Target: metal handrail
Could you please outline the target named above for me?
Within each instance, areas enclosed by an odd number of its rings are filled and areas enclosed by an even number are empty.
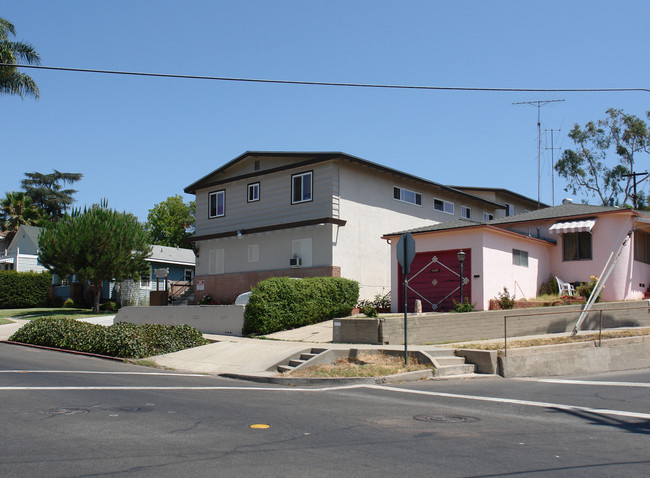
[[[507,357],[507,319],[512,318],[529,317],[533,316],[566,314],[571,311],[556,311],[552,312],[548,312],[524,314],[521,313],[516,315],[504,315],[504,356]],[[592,309],[586,312],[588,314],[592,312],[599,312],[600,317],[599,330],[599,347],[602,346],[602,312],[622,310],[645,310],[650,312],[650,306],[645,306],[643,307],[624,307],[614,308]],[[583,313],[582,309],[579,313]]]

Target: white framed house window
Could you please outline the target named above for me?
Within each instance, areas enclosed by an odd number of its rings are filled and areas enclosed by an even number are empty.
[[[248,191],[247,202],[252,202],[259,201],[260,199],[260,184],[261,183],[257,182],[256,183],[248,184]]]
[[[225,216],[225,190],[222,190],[209,193],[209,218],[212,218]]]
[[[486,222],[490,221],[494,219],[494,215],[486,212],[484,212],[483,215],[483,220]]]
[[[191,282],[193,279],[193,270],[191,269],[184,269],[184,281],[189,282]]]
[[[512,250],[513,258],[513,265],[521,266],[524,267],[528,267],[528,252],[526,251],[514,249]]]
[[[434,199],[434,201],[433,206],[434,210],[442,212],[449,214],[454,214],[454,203],[439,199]]]
[[[398,187],[394,187],[393,198],[396,200],[412,204],[419,206],[422,206],[422,194],[418,193],[402,188]]]
[[[461,217],[469,219],[471,219],[471,210],[469,207],[465,206],[461,206]]]
[[[291,190],[292,204],[295,204],[312,201],[312,183],[313,171],[291,175],[292,192]]]
[[[515,213],[514,206],[510,204],[505,203],[506,211],[506,216],[513,216]]]
[[[142,275],[140,279],[140,288],[145,289],[150,289],[151,287],[150,271],[148,271],[146,275]]]

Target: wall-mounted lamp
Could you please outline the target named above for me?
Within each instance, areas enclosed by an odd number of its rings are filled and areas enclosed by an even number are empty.
[[[465,259],[466,255],[461,249],[457,254],[457,256],[460,266],[460,303],[462,307],[463,301],[463,281],[464,283],[463,276],[463,263]]]

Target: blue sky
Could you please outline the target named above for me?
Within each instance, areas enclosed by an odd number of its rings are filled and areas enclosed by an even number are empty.
[[[278,85],[132,77],[25,69],[40,85],[41,100],[0,96],[0,194],[18,189],[25,172],[58,170],[85,174],[77,185],[77,205],[92,204],[106,197],[112,207],[134,213],[144,221],[150,208],[247,150],[341,151],[441,183],[504,188],[537,198],[537,107],[511,103],[541,100],[565,99],[541,108],[542,129],[562,129],[555,137],[555,147],[571,147],[567,134],[573,124],[602,118],[611,106],[642,117],[650,108],[650,93],[538,93],[426,91]],[[649,88],[650,66],[648,60],[650,1],[415,1],[351,0],[197,1],[136,0],[88,1],[2,0],[0,16],[16,24],[17,39],[33,43],[46,66],[230,77],[336,82],[442,86],[538,88]],[[542,152],[541,201],[551,204],[551,150]],[[555,178],[555,203],[568,196],[561,180]],[[648,155],[639,162],[639,171],[647,167]],[[544,138],[542,148],[550,147],[550,137]]]

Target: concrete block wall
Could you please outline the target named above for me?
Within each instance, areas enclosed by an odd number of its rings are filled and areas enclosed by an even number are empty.
[[[203,333],[212,334],[241,336],[244,322],[244,306],[234,305],[221,306],[211,305],[200,306],[182,306],[174,307],[170,306],[148,307],[124,307],[119,310],[114,322],[128,322],[136,324],[189,325]]]
[[[336,266],[325,266],[321,267],[297,268],[279,270],[259,271],[213,275],[204,275],[195,277],[195,286],[194,294],[197,304],[205,295],[209,295],[214,299],[226,304],[233,303],[237,296],[242,293],[250,291],[252,287],[261,281],[273,277],[294,277],[298,278],[311,277],[341,277],[341,272],[340,267]],[[200,280],[204,281],[205,286],[204,290],[197,290],[196,282]]]
[[[502,310],[465,313],[443,313],[408,316],[408,344],[434,344],[489,339],[504,338],[504,316],[507,321],[507,337],[567,332],[572,330],[580,314],[582,305],[574,305],[518,310]],[[585,321],[581,330],[598,330],[601,308],[604,328],[646,326],[650,326],[649,301],[635,301],[596,304]],[[333,337],[335,341],[363,343],[378,343],[376,337],[384,344],[403,344],[403,316],[381,318],[376,332],[366,327],[355,327],[345,322],[359,319],[341,319],[340,335]],[[351,332],[352,336],[347,336],[346,331]]]

